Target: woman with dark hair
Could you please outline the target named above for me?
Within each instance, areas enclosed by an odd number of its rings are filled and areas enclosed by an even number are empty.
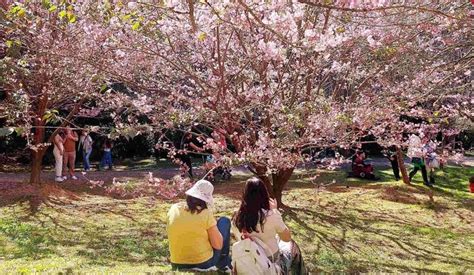
[[[297,244],[292,240],[290,231],[283,221],[282,217],[277,208],[277,202],[269,197],[265,184],[259,179],[255,177],[247,180],[239,209],[235,214],[233,218],[233,233],[239,240],[248,237],[257,238],[263,242],[271,251],[272,255],[266,255],[271,259],[275,259],[275,262],[280,265],[283,274],[305,274],[306,272],[300,250]]]
[[[230,231],[231,223],[229,219],[225,217],[221,217],[216,221],[210,208],[213,202],[212,194],[214,189],[213,185],[209,182],[205,180],[199,180],[186,193],[186,203],[177,203],[171,206],[167,216],[167,228],[172,266],[173,270],[188,269],[200,270],[215,267],[226,272],[231,270],[231,259],[229,254],[230,246]]]

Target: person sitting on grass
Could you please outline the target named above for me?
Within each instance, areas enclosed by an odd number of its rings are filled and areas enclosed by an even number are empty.
[[[282,274],[306,274],[304,263],[299,246],[292,240],[291,233],[283,221],[282,217],[277,208],[277,202],[269,197],[267,189],[263,181],[255,177],[247,180],[239,209],[234,215],[232,231],[238,240],[248,237],[255,237],[262,241],[269,249],[272,254],[267,256],[280,266]]]
[[[366,156],[364,151],[360,150],[358,150],[354,156],[352,162],[352,174],[353,176],[372,180],[376,180],[380,179],[374,174],[374,169],[373,165],[365,163]]]
[[[216,221],[210,208],[213,203],[213,193],[214,187],[209,181],[203,180],[199,180],[186,193],[186,202],[177,203],[172,205],[167,215],[167,230],[169,242],[170,259],[173,270],[193,269],[198,270],[211,268],[215,266],[221,271],[230,272],[231,268],[231,258],[229,253],[230,247],[230,233],[231,223],[229,218],[221,217]]]

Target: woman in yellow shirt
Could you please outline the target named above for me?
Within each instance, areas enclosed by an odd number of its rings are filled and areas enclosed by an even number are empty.
[[[231,271],[231,261],[229,253],[230,243],[230,231],[231,223],[229,218],[222,217],[217,220],[214,217],[211,209],[209,209],[213,202],[212,194],[214,189],[213,185],[209,182],[205,180],[200,180],[195,183],[193,187],[186,192],[186,202],[173,204],[168,213],[167,228],[171,258],[171,262],[173,270],[186,269],[207,269],[215,266],[221,270],[226,271]]]

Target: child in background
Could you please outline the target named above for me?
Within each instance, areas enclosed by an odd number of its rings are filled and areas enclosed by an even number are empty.
[[[112,159],[112,155],[111,150],[113,146],[113,145],[110,139],[107,138],[104,143],[103,148],[103,156],[100,164],[98,168],[98,170],[101,170],[101,168],[106,166],[107,165],[109,166],[109,170],[112,170],[112,164],[113,166]]]

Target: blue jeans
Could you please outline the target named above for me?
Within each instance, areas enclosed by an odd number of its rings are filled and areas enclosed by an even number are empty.
[[[221,250],[213,249],[213,256],[208,260],[202,263],[196,264],[176,264],[172,263],[172,269],[175,270],[190,269],[194,268],[207,269],[211,267],[215,266],[220,269],[224,269],[227,265],[231,269],[231,258],[229,254],[230,248],[230,236],[231,222],[229,218],[225,217],[220,217],[217,221],[217,227],[221,234],[223,238],[223,246]]]
[[[90,151],[83,151],[83,164],[84,170],[90,170],[90,160],[89,160],[92,150],[88,150]]]
[[[112,156],[111,151],[104,151],[104,152],[100,165],[100,167],[105,167],[103,166],[108,165],[110,169],[111,167],[112,169]]]

